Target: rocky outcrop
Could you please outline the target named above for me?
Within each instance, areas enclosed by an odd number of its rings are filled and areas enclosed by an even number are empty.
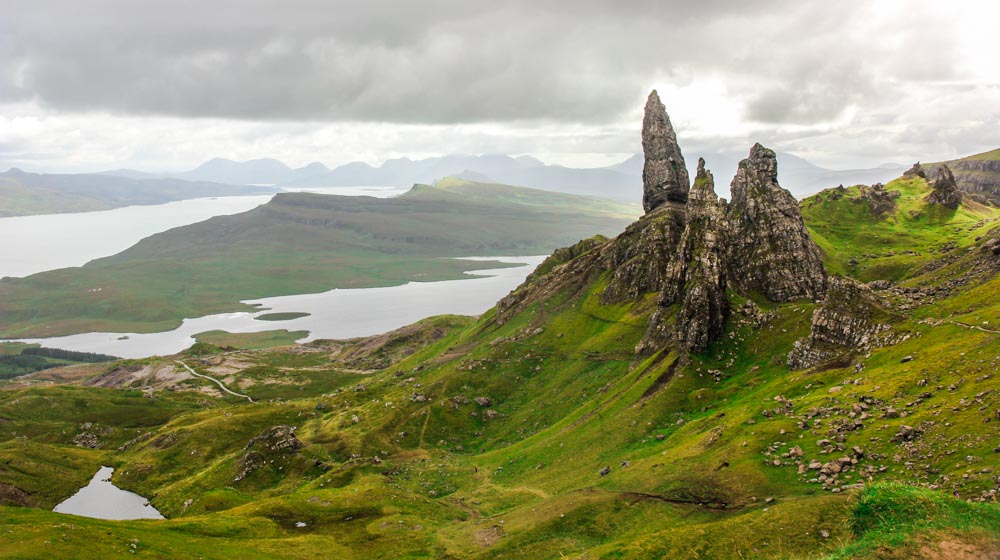
[[[296,438],[294,427],[280,425],[271,427],[249,441],[245,448],[245,452],[239,462],[234,482],[238,482],[244,479],[256,470],[273,461],[275,457],[295,454],[303,445],[301,441]]]
[[[961,205],[962,199],[962,194],[957,185],[953,174],[947,165],[942,165],[939,170],[937,178],[934,183],[932,192],[926,198],[927,203],[941,205],[953,210],[957,209]]]
[[[666,272],[675,254],[686,224],[686,205],[670,202],[664,204],[656,211],[641,218],[630,226],[607,248],[607,265],[613,273],[608,285],[602,293],[601,300],[605,303],[616,303],[635,300],[643,294],[660,291],[666,279]]]
[[[922,166],[921,166],[920,162],[916,162],[908,170],[903,173],[903,177],[911,178],[914,177],[927,178],[926,173]]]
[[[698,353],[706,350],[709,343],[722,336],[729,313],[724,249],[722,245],[723,211],[714,189],[713,175],[704,168],[705,161],[699,158],[697,175],[687,203],[687,223],[678,245],[677,253],[668,266],[657,309],[650,320],[644,340],[638,350],[644,352],[659,346],[672,338],[684,351]],[[668,329],[667,306],[680,303],[672,329]]]
[[[11,484],[5,483],[0,483],[0,506],[29,507],[34,506],[34,502],[29,494],[23,490]]]
[[[953,173],[958,188],[977,202],[1000,205],[1000,158],[995,151],[988,154],[955,160],[939,164],[927,164],[925,167],[929,173],[935,173],[942,165],[947,165]]]
[[[881,217],[887,214],[891,214],[895,212],[897,207],[896,201],[901,195],[899,190],[887,191],[882,183],[877,183],[871,186],[859,185],[860,195],[857,200],[861,202],[867,203],[872,214],[877,217]]]
[[[644,185],[643,206],[647,214],[667,202],[686,203],[690,182],[684,160],[668,115],[655,90],[648,97],[645,107],[642,134],[642,143],[645,160],[643,171],[643,181]]]
[[[886,343],[891,329],[888,320],[892,315],[870,287],[848,278],[832,277],[828,284],[828,292],[822,305],[813,314],[810,335],[795,342],[787,360],[790,369],[802,369],[832,360],[841,355],[852,352],[861,352]]]
[[[797,202],[790,192],[780,187],[777,181],[777,163],[774,151],[755,143],[748,158],[741,161],[731,187],[732,201],[726,212],[728,227],[725,243],[733,287],[745,294],[758,293],[775,302],[786,302],[798,299],[821,299],[826,288],[826,274],[819,249],[811,239],[805,225]]]
[[[558,292],[563,300],[588,288],[599,277],[607,278],[599,300],[606,305],[634,302],[645,307],[651,294],[659,295],[651,312],[644,337],[635,349],[640,354],[652,353],[671,345],[686,353],[701,353],[722,336],[730,313],[728,292],[763,296],[774,302],[822,298],[826,292],[827,278],[818,247],[811,241],[795,198],[777,183],[777,163],[774,152],[758,144],[741,163],[732,184],[733,202],[728,205],[714,194],[714,179],[701,160],[694,186],[689,188],[684,162],[666,112],[654,90],[647,101],[642,138],[647,160],[644,174],[646,214],[613,240],[588,240],[553,255],[524,284],[498,303],[496,321],[501,324],[533,303],[543,304]],[[873,187],[879,197],[885,191]]]

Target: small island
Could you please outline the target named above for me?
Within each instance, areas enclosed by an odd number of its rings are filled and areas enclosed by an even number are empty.
[[[310,313],[300,312],[280,312],[276,313],[269,313],[256,316],[254,319],[264,321],[286,321],[306,317],[311,315]]]

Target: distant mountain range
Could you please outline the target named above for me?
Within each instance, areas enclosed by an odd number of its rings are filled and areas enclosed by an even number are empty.
[[[301,168],[293,168],[275,159],[259,159],[242,162],[215,158],[187,172],[167,175],[155,175],[132,170],[114,170],[106,174],[136,178],[169,177],[188,180],[241,184],[307,187],[370,186],[393,186],[405,188],[418,183],[429,184],[448,176],[484,182],[495,182],[631,202],[641,200],[642,157],[637,154],[620,163],[600,168],[574,168],[547,164],[531,156],[483,155],[448,155],[416,160],[405,158],[389,160],[376,167],[363,162],[353,162],[331,169],[317,161]],[[820,167],[792,154],[779,152],[779,181],[799,198],[831,186],[885,182],[898,176],[907,166],[899,164],[890,164],[870,169],[832,170]],[[738,162],[746,156],[740,153],[691,154],[687,163],[693,173],[699,154],[716,176],[721,193],[724,197]]]
[[[431,184],[448,176],[483,183],[499,183],[602,198],[625,202],[640,202],[642,189],[642,156],[637,154],[617,164],[599,168],[575,168],[547,164],[532,156],[482,155],[451,155],[415,160],[404,158],[389,160],[378,166],[356,161],[331,169],[318,161],[295,169],[275,159],[258,159],[242,162],[215,157],[190,171],[158,174],[129,169],[119,169],[96,174],[35,174],[13,169],[0,175],[0,216],[97,210],[137,204],[154,204],[199,197],[276,193],[284,187],[390,186],[408,188],[415,184]],[[888,164],[873,168],[838,170],[823,168],[792,154],[777,151],[779,183],[800,199],[826,188],[842,185],[885,183],[899,176],[908,165]],[[985,200],[1000,202],[1000,188],[996,179],[1000,149],[947,162],[953,166],[960,188]],[[728,186],[739,161],[746,156],[741,153],[692,153],[685,160],[693,177],[698,156],[705,158],[707,167],[715,175],[718,195],[728,198]],[[937,163],[926,166],[932,173]]]

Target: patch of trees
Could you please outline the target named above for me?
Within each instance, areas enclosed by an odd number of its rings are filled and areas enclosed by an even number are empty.
[[[43,370],[66,365],[65,362],[86,363],[97,363],[118,360],[119,358],[113,356],[95,353],[70,351],[61,349],[31,347],[23,349],[20,354],[0,355],[0,380],[12,378]]]
[[[34,347],[36,348],[26,348],[21,351],[21,355],[32,356],[37,356],[86,363],[96,363],[112,361],[120,359],[120,358],[113,356],[95,353],[73,351],[54,348]]]
[[[40,356],[10,355],[0,355],[0,379],[8,379],[22,375],[55,367],[61,364],[50,362],[45,358]]]

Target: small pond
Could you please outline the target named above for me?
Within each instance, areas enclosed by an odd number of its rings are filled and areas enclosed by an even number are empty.
[[[115,520],[148,519],[165,519],[143,496],[116,487],[110,480],[115,469],[106,466],[100,468],[88,484],[71,497],[57,505],[52,511],[86,517]]]

